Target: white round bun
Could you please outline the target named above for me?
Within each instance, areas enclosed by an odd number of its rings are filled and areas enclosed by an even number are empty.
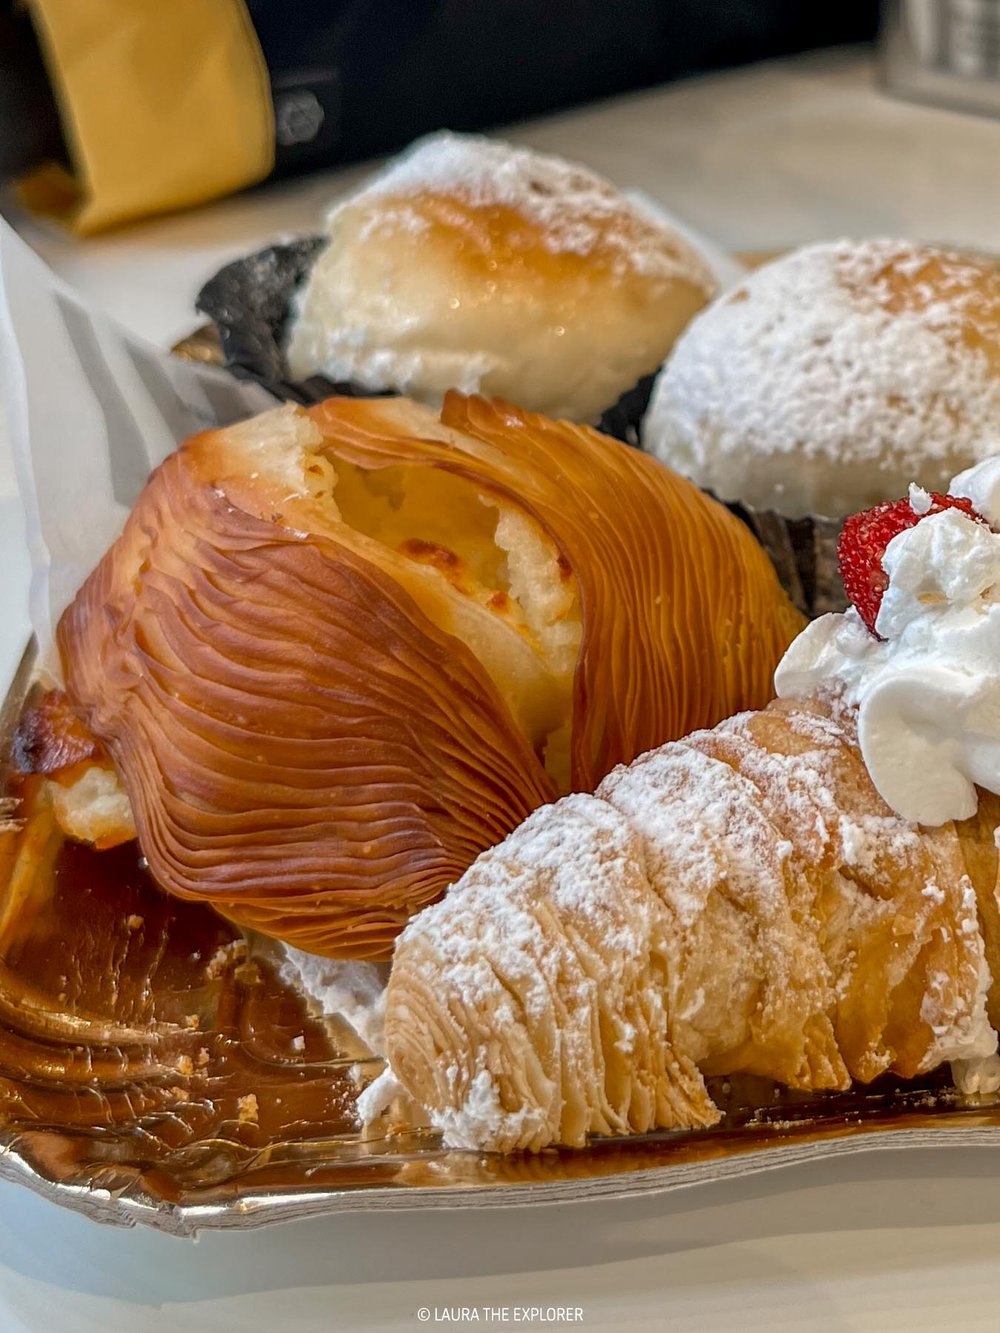
[[[451,388],[501,397],[528,408],[583,421],[595,418],[662,361],[680,331],[713,294],[715,283],[705,263],[673,230],[630,203],[612,185],[574,165],[485,138],[442,133],[419,142],[357,195],[335,208],[328,218],[329,241],[302,291],[286,347],[289,369],[296,379],[319,373],[376,390],[395,390],[434,404]]]
[[[955,473],[1000,450],[1000,271],[993,263],[902,241],[833,242],[806,246],[764,266],[698,316],[679,339],[656,383],[643,428],[644,447],[720,498],[795,518],[810,514],[838,517],[905,494],[910,481],[941,491]]]

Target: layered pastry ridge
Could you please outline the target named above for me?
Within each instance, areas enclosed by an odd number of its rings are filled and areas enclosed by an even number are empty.
[[[924,830],[894,815],[873,788],[858,751],[853,711],[817,699],[777,702],[660,748],[611,773],[593,797],[571,796],[536,812],[501,845],[482,855],[444,899],[416,917],[398,941],[386,999],[385,1040],[390,1085],[413,1097],[451,1146],[480,1150],[539,1150],[557,1143],[581,1147],[590,1135],[706,1127],[721,1118],[705,1078],[751,1072],[797,1089],[836,1090],[890,1071],[909,1078],[951,1059],[972,1074],[995,1061],[997,1039],[987,1011],[996,946],[997,850],[988,821],[999,818],[996,797],[984,798],[979,820]],[[362,1097],[361,1112],[379,1111],[378,1081]]]
[[[62,618],[58,634],[68,693],[81,718],[106,747],[131,801],[142,849],[158,882],[173,893],[207,900],[233,920],[323,954],[383,958],[404,923],[537,806],[572,788],[592,788],[610,768],[665,739],[767,699],[773,667],[800,624],[754,539],[727,512],[651,460],[590,430],[450,394],[440,415],[405,400],[331,400],[307,411],[289,406],[235,427],[195,436],[155,472],[118,540]]]

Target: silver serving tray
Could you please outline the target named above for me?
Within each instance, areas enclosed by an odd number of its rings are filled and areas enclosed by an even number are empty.
[[[508,1206],[647,1195],[878,1148],[1000,1145],[1000,1105],[995,1098],[960,1098],[940,1073],[914,1084],[889,1081],[841,1095],[794,1095],[760,1079],[732,1080],[713,1089],[726,1114],[716,1129],[595,1142],[589,1149],[504,1157],[444,1150],[431,1132],[406,1130],[380,1139],[363,1139],[352,1114],[358,1087],[379,1071],[338,1019],[310,1016],[306,999],[280,981],[264,953],[204,907],[169,900],[144,877],[136,846],[100,854],[54,841],[37,788],[21,784],[12,770],[13,740],[33,686],[34,651],[30,647],[0,714],[4,790],[21,798],[22,829],[6,833],[0,861],[0,1176],[105,1224],[149,1226],[184,1237],[204,1228],[237,1229],[345,1211]]]

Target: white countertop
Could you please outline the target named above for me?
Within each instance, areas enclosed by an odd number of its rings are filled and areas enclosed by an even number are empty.
[[[494,1213],[356,1216],[233,1235],[206,1235],[194,1246],[155,1234],[106,1230],[9,1186],[0,1186],[0,1329],[5,1333],[178,1330],[418,1328],[417,1309],[557,1304],[583,1307],[583,1328],[888,1330],[995,1329],[1000,1322],[1000,1150],[885,1151],[640,1201]],[[837,234],[900,234],[1000,251],[1000,123],[893,102],[874,89],[870,68],[853,54],[839,52],[707,78],[518,127],[512,138],[584,161],[624,185],[640,188],[731,248],[766,249]],[[199,284],[225,261],[285,232],[311,230],[327,202],[361,174],[356,170],[280,186],[81,244],[17,215],[14,222],[48,262],[84,295],[157,342],[172,342],[196,322],[190,303]],[[0,446],[0,676],[14,659],[24,620],[24,561],[8,460]],[[480,1323],[430,1320],[429,1327],[480,1327]]]
[[[730,249],[765,250],[838,235],[909,235],[1000,251],[1000,122],[891,100],[877,88],[871,66],[849,51],[817,55],[740,70],[633,95],[513,128],[507,136],[536,148],[575,157],[623,186],[640,188]],[[361,167],[261,189],[207,208],[135,226],[84,243],[20,217],[19,230],[68,282],[134,329],[160,342],[173,342],[193,326],[192,298],[200,283],[227,261],[285,233],[313,231],[329,202],[367,174]]]

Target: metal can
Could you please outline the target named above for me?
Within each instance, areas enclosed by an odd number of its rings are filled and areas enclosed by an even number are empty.
[[[1000,115],[1000,0],[886,0],[880,42],[881,72],[886,87],[899,95],[971,111]]]

